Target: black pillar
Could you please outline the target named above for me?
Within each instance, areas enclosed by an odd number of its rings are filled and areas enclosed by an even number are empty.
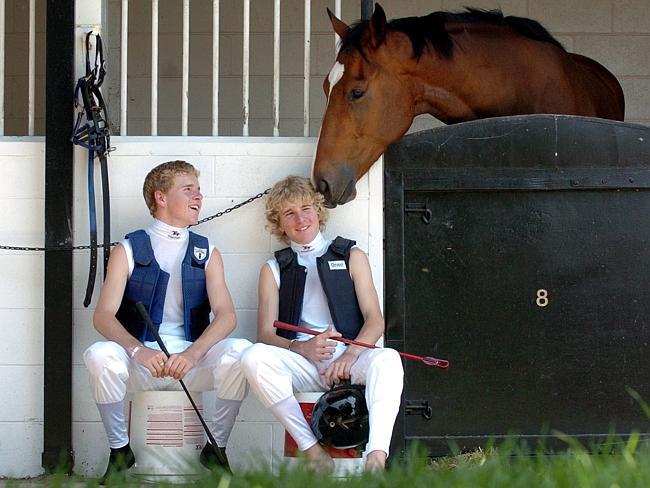
[[[74,116],[72,100],[74,87],[74,0],[47,0],[46,54],[45,216],[44,341],[44,450],[42,454],[42,466],[49,472],[59,468],[71,473],[73,463],[72,430],[72,250],[54,250],[59,246],[72,246],[73,156],[73,149],[69,138]]]
[[[372,15],[373,11],[373,0],[361,0],[361,19],[364,20],[369,20]]]

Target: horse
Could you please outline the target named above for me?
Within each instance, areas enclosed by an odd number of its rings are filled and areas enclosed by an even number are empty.
[[[322,84],[327,101],[312,168],[312,181],[316,189],[324,195],[327,206],[334,207],[352,200],[356,195],[355,184],[387,148],[407,132],[415,116],[428,113],[445,123],[450,124],[490,117],[539,113],[577,115],[624,120],[624,97],[622,89],[614,75],[596,61],[578,54],[570,53],[537,21],[521,17],[505,16],[498,10],[487,11],[469,8],[457,13],[435,12],[423,17],[397,18],[388,23],[383,8],[377,3],[371,19],[348,26],[327,9],[331,23],[341,42],[334,66]]]

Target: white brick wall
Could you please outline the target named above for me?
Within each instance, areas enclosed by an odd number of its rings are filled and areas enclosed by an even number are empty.
[[[0,476],[24,476],[38,474],[41,470],[40,454],[43,449],[42,433],[43,415],[43,253],[0,250],[0,334],[3,339],[0,343],[0,403],[2,407],[0,415]],[[0,160],[5,170],[0,182],[0,213],[0,243],[33,246],[43,246],[44,143],[42,138],[7,138],[7,142],[0,144]]]
[[[287,174],[309,175],[314,143],[314,139],[232,138],[116,138],[112,141],[117,148],[109,161],[112,204],[112,240],[118,240],[131,230],[149,225],[150,217],[141,195],[141,186],[147,172],[158,163],[174,159],[186,159],[199,167],[204,198],[203,216],[211,215],[262,191]],[[0,416],[0,476],[15,477],[34,476],[41,473],[43,407],[43,253],[0,251],[0,333],[4,339],[0,343]],[[264,230],[263,199],[202,225],[196,230],[212,238],[223,254],[227,281],[237,310],[238,324],[233,336],[256,340],[257,279],[261,265],[281,245]],[[0,159],[4,164],[6,177],[0,180],[0,244],[43,246],[43,227],[44,145],[42,141],[22,140],[0,143]],[[92,310],[96,302],[102,277],[100,270],[91,308],[82,307],[88,264],[88,251],[75,251],[73,261],[74,270],[73,419],[73,443],[77,473],[97,476],[104,467],[108,451],[107,442],[94,404],[91,399],[82,353],[88,345],[100,338],[92,326]],[[357,200],[332,212],[327,235],[340,234],[356,238],[361,247],[368,251],[378,289],[382,294],[382,194],[381,165],[376,165],[369,176],[359,182]],[[258,459],[270,468],[282,449],[283,431],[253,397],[245,402],[233,435],[230,449],[234,466],[240,469]],[[76,245],[88,243],[88,223],[85,181],[85,152],[78,150],[76,154],[74,196],[74,241]],[[206,395],[205,406],[212,404]]]

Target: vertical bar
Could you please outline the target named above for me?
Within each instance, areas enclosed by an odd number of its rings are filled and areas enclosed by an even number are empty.
[[[189,0],[183,0],[183,29],[182,78],[182,119],[181,136],[188,136],[188,116],[189,94]]]
[[[250,38],[250,0],[243,0],[243,72],[242,76],[243,108],[243,125],[242,136],[249,136],[249,82]]]
[[[274,25],[273,48],[274,63],[273,76],[273,137],[279,137],[279,102],[280,72],[280,0],[274,0]]]
[[[6,33],[5,24],[5,0],[0,0],[0,136],[4,136],[4,123],[5,119],[4,114],[4,101],[5,69],[5,37]]]
[[[156,137],[157,133],[158,81],[158,46],[159,38],[158,31],[159,9],[159,0],[152,0],[151,9],[151,21],[152,25],[151,32],[151,135]]]
[[[75,33],[74,1],[46,0],[46,47],[45,148],[45,177],[44,226],[45,239],[44,274],[44,361],[43,438],[42,466],[49,472],[62,469],[70,474],[75,460],[72,448],[72,329],[73,294],[72,251],[56,249],[72,245],[73,211],[73,149],[69,137],[74,111],[71,99],[74,88]]]
[[[373,0],[361,0],[361,17],[360,15],[361,20],[368,20],[370,19],[372,15],[373,5]]]
[[[341,19],[341,0],[335,0],[335,12],[334,12],[337,18]],[[335,43],[335,53],[338,53],[339,46],[340,40],[339,35],[335,33],[334,37]]]
[[[35,94],[35,21],[35,0],[30,0],[29,5],[29,49],[28,62],[29,66],[28,70],[28,135],[33,137],[34,133]]]
[[[218,136],[218,113],[219,91],[219,6],[220,0],[213,0],[213,19],[212,42],[212,51],[213,55],[212,70],[212,136]]]
[[[127,79],[128,39],[128,0],[122,0],[121,5],[121,48],[120,79],[120,135],[127,135]]]
[[[310,56],[311,34],[311,0],[304,0],[304,72],[303,95],[303,137],[309,137],[310,121]]]

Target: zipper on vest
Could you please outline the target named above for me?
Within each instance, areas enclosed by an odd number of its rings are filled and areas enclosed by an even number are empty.
[[[329,290],[327,281],[324,276],[325,271],[324,266],[326,260],[325,255],[326,257],[330,250],[329,248],[326,253],[316,259],[316,266],[319,277],[319,279],[327,300],[328,309],[334,326],[338,332],[337,322],[338,323],[337,317],[335,315],[335,307],[331,301],[331,291]]]
[[[302,291],[303,296],[301,297],[298,296],[299,292],[299,281],[297,276],[293,281],[292,298],[292,303],[297,304],[300,297],[300,302],[299,310],[295,310],[295,320],[296,324],[294,325],[299,325],[300,321],[300,317],[302,313],[303,304],[304,300],[304,285]],[[299,265],[298,269],[302,268],[303,274],[307,274],[307,268]]]
[[[156,294],[157,286],[162,270],[156,260],[156,264],[158,264],[158,272],[156,273],[156,277],[153,288],[153,292],[150,299],[148,304],[148,308],[147,313],[151,314],[152,307]],[[145,324],[142,340],[143,343],[147,339],[148,329]],[[157,330],[159,330],[159,323]],[[151,338],[154,340],[156,338]],[[156,327],[155,325],[154,323],[154,327]],[[164,307],[164,301],[163,304]],[[154,259],[155,261],[155,256]]]

